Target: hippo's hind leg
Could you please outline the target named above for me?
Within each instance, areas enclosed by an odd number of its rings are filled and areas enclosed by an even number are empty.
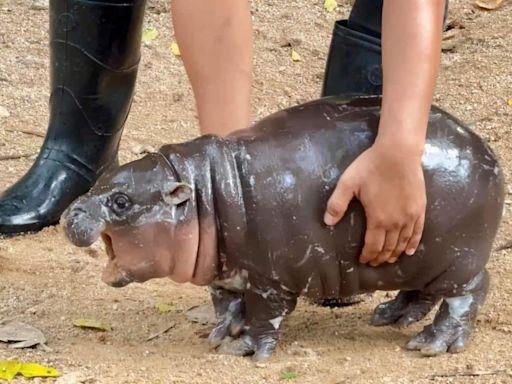
[[[405,327],[424,318],[429,313],[439,300],[439,298],[433,295],[429,295],[417,290],[412,291],[400,291],[394,299],[378,305],[375,309],[372,317],[370,321],[371,325],[377,326],[390,325],[394,325],[400,328]]]
[[[424,356],[432,356],[447,352],[454,353],[462,351],[465,347],[473,327],[479,308],[484,301],[488,290],[489,282],[488,272],[484,269],[466,285],[460,296],[447,297],[445,296],[432,324],[425,327],[422,332],[413,337],[406,346],[407,349],[414,350],[419,350]]]

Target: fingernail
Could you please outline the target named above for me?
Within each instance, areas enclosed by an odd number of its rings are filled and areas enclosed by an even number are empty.
[[[328,213],[325,213],[324,217],[324,221],[326,225],[331,226],[335,225],[334,224],[334,217]]]
[[[411,256],[417,251],[413,248],[409,248],[411,249],[407,249],[405,253],[410,256]]]

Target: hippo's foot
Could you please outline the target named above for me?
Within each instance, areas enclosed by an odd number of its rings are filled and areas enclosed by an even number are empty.
[[[242,356],[253,355],[253,360],[258,361],[264,360],[271,356],[275,350],[278,341],[277,332],[268,332],[257,337],[248,334],[244,334],[238,338],[234,339],[229,338],[225,338],[217,351],[222,354],[225,354],[237,356]]]
[[[464,292],[468,294],[455,297],[444,298],[439,310],[434,319],[433,323],[427,326],[418,334],[411,339],[405,347],[410,350],[419,350],[424,356],[435,356],[446,352],[455,353],[463,351],[466,345],[472,330],[479,307],[484,302],[488,287],[488,278],[487,271],[483,271],[469,283],[465,285]]]
[[[380,304],[375,309],[369,324],[376,326],[390,325],[392,324],[397,327],[402,328],[409,326],[409,325],[422,319],[431,311],[438,301],[435,296],[426,295],[418,291],[400,291],[394,299]]]
[[[210,333],[208,338],[210,347],[215,348],[221,345],[225,339],[231,340],[231,338],[240,336],[243,329],[245,316],[245,305],[242,293],[233,292],[217,286],[211,286],[209,287],[217,320],[217,324]]]
[[[259,361],[269,358],[273,353],[277,345],[280,327],[285,315],[291,312],[295,308],[297,297],[291,293],[280,288],[265,285],[263,280],[256,279],[250,282],[250,288],[244,292],[242,304],[245,314],[244,324],[237,335],[225,336],[221,338],[221,343],[218,349],[219,353],[241,356],[252,355],[254,360]],[[215,328],[222,328],[218,326]]]

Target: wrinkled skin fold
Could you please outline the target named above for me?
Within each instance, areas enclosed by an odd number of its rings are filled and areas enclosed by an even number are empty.
[[[109,259],[102,280],[115,287],[162,277],[209,287],[218,322],[209,336],[210,345],[220,352],[243,356],[252,354],[257,361],[268,358],[275,350],[283,319],[294,310],[298,297],[302,295],[314,300],[340,298],[382,290],[400,290],[396,298],[377,307],[370,322],[376,326],[390,325],[404,327],[424,318],[438,302],[442,303],[433,322],[407,343],[407,348],[428,356],[461,351],[466,347],[480,306],[484,303],[489,284],[489,276],[485,268],[503,211],[504,191],[502,171],[491,149],[476,135],[455,118],[437,107],[432,106],[423,161],[428,205],[423,236],[417,252],[412,256],[402,255],[396,263],[373,267],[357,263],[365,230],[365,216],[361,205],[354,199],[342,221],[334,227],[325,227],[321,215],[339,177],[355,158],[372,144],[376,136],[380,110],[380,97],[364,97],[351,99],[326,98],[275,113],[252,126],[224,138],[205,136],[183,143],[164,146],[156,153],[122,166],[103,176],[89,193],[77,200],[63,216],[67,237],[77,246],[88,246],[101,237],[105,242]]]

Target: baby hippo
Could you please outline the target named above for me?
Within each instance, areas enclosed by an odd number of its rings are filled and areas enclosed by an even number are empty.
[[[485,268],[502,215],[504,196],[503,176],[494,154],[482,140],[459,121],[439,108],[432,107],[422,162],[426,184],[427,206],[424,231],[420,245],[413,256],[402,255],[396,263],[373,267],[357,262],[364,243],[365,215],[361,204],[354,198],[342,221],[334,227],[325,226],[322,219],[326,204],[340,176],[356,157],[371,146],[377,134],[381,101],[377,96],[349,99],[325,98],[275,113],[252,126],[224,138],[205,136],[183,143],[164,146],[159,151],[122,166],[101,177],[91,191],[74,202],[62,217],[67,237],[78,246],[89,246],[101,236],[110,259],[103,273],[103,281],[116,288],[154,278],[169,277],[175,281],[209,286],[218,321],[209,338],[211,345],[228,354],[252,355],[259,360],[269,357],[275,350],[282,319],[294,310],[298,297],[303,295],[315,300],[326,298],[342,298],[378,290],[399,290],[396,298],[377,307],[371,320],[372,325],[408,325],[422,319],[441,301],[440,307],[432,323],[408,342],[407,348],[430,356],[447,352],[459,352],[466,346],[478,311],[485,299],[489,283],[488,273]]]

